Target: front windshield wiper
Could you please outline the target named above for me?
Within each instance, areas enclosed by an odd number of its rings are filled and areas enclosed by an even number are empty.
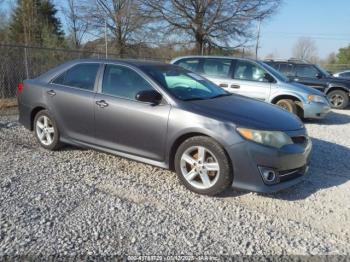
[[[230,96],[233,94],[229,93],[224,93],[226,94],[221,94],[208,98],[211,99],[218,98],[221,97],[226,96]]]
[[[195,97],[193,98],[182,99],[184,100],[182,101],[190,101],[201,100],[205,100],[208,98]]]

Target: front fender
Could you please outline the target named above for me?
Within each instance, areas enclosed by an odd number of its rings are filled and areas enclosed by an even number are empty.
[[[278,92],[271,94],[269,101],[271,104],[274,100],[275,101],[276,98],[286,96],[290,96],[295,98],[299,100],[303,103],[305,103],[307,102],[306,97],[301,95],[301,94],[297,92],[289,91],[284,90],[283,92]]]
[[[344,91],[349,93],[350,92],[350,88],[345,85],[346,84],[338,83],[331,83],[327,85],[329,86],[325,89],[325,92],[326,94],[332,91],[333,90],[337,89],[341,89],[344,90]]]

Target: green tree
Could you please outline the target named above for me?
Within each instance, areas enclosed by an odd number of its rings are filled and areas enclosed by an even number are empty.
[[[349,43],[348,47],[342,48],[340,48],[338,53],[337,56],[337,63],[340,64],[350,64],[350,45]]]
[[[12,42],[19,43],[23,43],[29,45],[44,45],[51,42],[48,38],[52,37],[54,41],[62,43],[64,39],[60,21],[56,16],[57,10],[50,0],[18,0],[17,5],[11,17],[10,30],[10,38]]]

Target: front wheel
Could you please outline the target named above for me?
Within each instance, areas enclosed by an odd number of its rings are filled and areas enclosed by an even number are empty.
[[[61,145],[59,138],[60,138],[59,130],[58,129],[56,123],[53,118],[47,110],[43,110],[39,112],[38,112],[34,120],[34,129],[35,135],[40,145],[46,149],[51,150],[57,150]]]
[[[332,108],[339,109],[343,109],[347,107],[349,102],[349,94],[344,91],[340,90],[334,90],[327,94],[327,96],[330,102]]]
[[[280,106],[280,107],[289,112],[295,114],[297,114],[297,106],[293,100],[289,99],[282,99],[278,101],[277,101],[276,105]]]
[[[200,136],[190,138],[183,142],[178,149],[175,156],[175,170],[181,182],[189,189],[194,192],[201,194],[214,196],[222,192],[232,184],[233,177],[231,165],[228,156],[222,147],[214,140],[208,137]]]

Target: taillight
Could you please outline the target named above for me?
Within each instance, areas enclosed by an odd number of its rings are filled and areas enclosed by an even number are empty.
[[[22,92],[24,88],[24,84],[23,83],[19,83],[17,89],[18,89],[18,93],[21,93]]]

